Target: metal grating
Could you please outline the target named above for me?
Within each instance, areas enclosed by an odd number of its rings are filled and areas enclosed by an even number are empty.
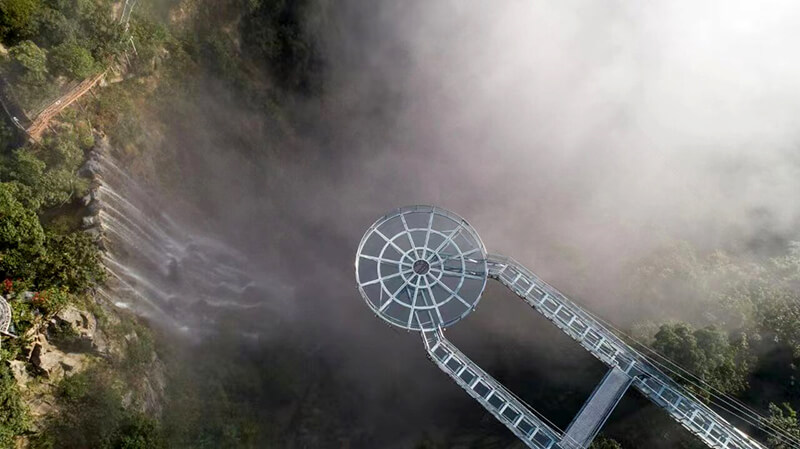
[[[483,244],[475,231],[464,219],[449,211],[429,206],[413,206],[398,209],[375,222],[364,235],[359,246],[355,264],[358,288],[366,302],[377,315],[393,325],[412,330],[431,330],[451,325],[463,318],[476,307],[487,281],[486,253]]]

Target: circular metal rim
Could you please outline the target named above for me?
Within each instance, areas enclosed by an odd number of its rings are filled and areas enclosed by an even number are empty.
[[[3,297],[0,297],[0,333],[8,333],[10,326],[12,317],[12,313],[10,305]]]
[[[395,209],[376,220],[365,232],[359,244],[355,257],[355,270],[357,287],[363,299],[374,313],[383,320],[391,324],[408,330],[421,331],[428,331],[451,326],[465,317],[476,308],[485,289],[488,279],[487,252],[484,244],[477,232],[464,218],[450,211],[439,207],[426,205],[415,205],[402,207]],[[359,264],[366,243],[376,229],[388,221],[399,216],[412,212],[436,214],[449,218],[457,224],[457,228],[451,230],[453,235],[457,234],[459,230],[464,230],[477,246],[472,251],[477,250],[479,254],[482,273],[480,287],[477,291],[476,297],[469,307],[461,314],[443,322],[435,319],[423,326],[417,318],[416,326],[410,326],[391,319],[384,314],[369,298],[360,279]],[[408,253],[417,249],[421,249],[431,252],[431,258],[436,257],[438,261],[443,261],[438,253],[442,248],[435,251],[430,248],[421,248],[413,247],[409,250],[401,253],[399,265]],[[409,229],[404,222],[405,230],[393,236],[388,236],[390,241],[394,241],[399,236],[408,235],[413,244],[410,232],[415,231],[426,230],[430,228],[416,228]],[[451,294],[445,301],[430,306],[410,306],[421,310],[428,310],[437,309],[455,298],[456,294]],[[406,307],[410,305],[398,300],[386,290],[391,299],[387,302],[396,301]],[[455,292],[459,292],[463,284],[463,279],[467,276],[462,276],[458,286]],[[400,272],[404,285],[409,285],[407,277]],[[440,231],[431,228],[431,232],[435,232],[447,239],[447,236]],[[464,267],[464,253],[458,248],[462,261],[462,267]],[[379,263],[377,280],[382,278]],[[391,244],[387,241],[381,253]],[[441,270],[437,280],[441,279],[444,270]],[[408,270],[412,269],[413,262],[409,265]],[[418,283],[415,288],[421,288]],[[459,246],[452,242],[457,249]],[[381,282],[381,289],[385,288]]]

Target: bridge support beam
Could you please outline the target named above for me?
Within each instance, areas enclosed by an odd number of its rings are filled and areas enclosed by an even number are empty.
[[[562,448],[575,449],[584,449],[589,446],[632,382],[632,378],[618,367],[614,367],[608,371],[567,429],[560,444]]]

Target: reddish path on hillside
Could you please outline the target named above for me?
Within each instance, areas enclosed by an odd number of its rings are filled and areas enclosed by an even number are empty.
[[[106,73],[106,70],[96,75],[81,82],[47,107],[33,119],[30,126],[27,128],[27,132],[31,139],[38,141],[52,119],[60,113],[64,109],[80,98],[99,82]]]

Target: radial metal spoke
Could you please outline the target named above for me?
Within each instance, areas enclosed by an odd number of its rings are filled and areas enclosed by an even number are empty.
[[[397,244],[395,244],[393,240],[384,235],[381,231],[376,228],[374,231],[377,234],[382,238],[389,244],[393,246],[401,255],[405,253],[405,251],[400,248]]]
[[[397,296],[403,289],[408,287],[408,283],[404,283],[400,285],[400,286],[394,293],[390,295],[390,300],[379,309],[382,313],[388,306],[391,302],[397,302],[398,304],[402,304],[401,302],[397,300]]]
[[[470,255],[482,250],[479,248],[475,248],[466,252],[452,255],[448,255],[447,257],[439,259],[438,261],[431,263],[431,266],[438,266],[450,260],[453,260],[459,258],[465,258]]]
[[[483,277],[477,275],[464,272],[453,271],[447,270],[441,270],[441,272],[444,276],[459,277],[478,280],[483,280]]]
[[[429,246],[429,242],[430,236],[432,229],[433,222],[435,215],[435,210],[434,208],[431,212],[428,224],[425,240],[423,247],[426,248],[430,247]]]
[[[419,293],[420,289],[420,283],[423,277],[419,276],[417,280],[412,300],[412,305],[409,313],[409,317],[407,325],[409,328],[414,317],[414,313],[416,309],[416,305],[417,297]],[[427,284],[427,279],[426,282]]]
[[[382,257],[361,254],[360,257],[381,263],[398,264],[403,264],[403,262],[399,260],[390,259]]]
[[[472,305],[470,304],[454,291],[451,289],[439,279],[435,279],[435,282],[438,284],[447,291],[454,297],[457,299],[468,308],[472,308]]]
[[[390,297],[379,309],[380,312],[383,312],[392,302],[396,302],[395,301],[393,297]]]
[[[446,244],[453,242],[453,237],[463,228],[461,224],[460,224],[453,230],[452,230],[445,240],[441,243],[438,248],[432,252],[436,255],[443,249],[448,245]],[[430,258],[428,261],[430,262]],[[433,256],[432,254],[431,259]]]
[[[440,323],[444,323],[444,319],[439,308],[439,304],[437,303],[437,299],[433,293],[432,285],[428,284],[426,287],[427,290],[431,299],[431,305],[435,310]]]
[[[417,258],[420,258],[419,251],[418,253],[417,248],[412,238],[411,233],[404,215],[401,212],[400,217],[401,221],[405,230],[405,233],[410,243],[410,247],[414,253]]]
[[[435,300],[430,294],[429,290],[429,285],[426,281],[426,284],[422,287],[421,292],[421,297],[423,298],[424,306],[428,307],[436,305],[435,304]]]
[[[413,270],[406,270],[404,271],[400,271],[400,272],[378,278],[361,284],[362,287],[372,285],[377,283],[381,283],[385,281],[406,274]]]
[[[398,294],[403,290],[403,289],[408,287],[408,284],[406,283],[402,283],[398,289],[392,294],[391,295],[392,299],[396,299]]]

